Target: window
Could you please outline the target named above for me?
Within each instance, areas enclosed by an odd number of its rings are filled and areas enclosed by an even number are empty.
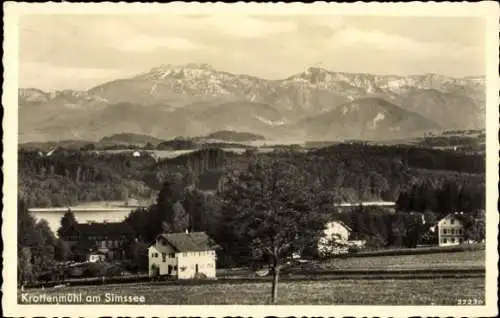
[[[162,262],[166,262],[166,253],[162,253]]]
[[[456,223],[454,221],[456,220],[452,219],[450,221],[451,225],[452,224]]]
[[[176,264],[174,267],[175,272],[176,271],[178,270],[178,266]]]
[[[443,243],[446,244],[447,243],[447,239],[445,239],[447,238],[443,239]]]
[[[454,243],[455,242],[455,238],[451,238],[451,243]]]
[[[169,253],[169,258],[175,258],[175,253]]]

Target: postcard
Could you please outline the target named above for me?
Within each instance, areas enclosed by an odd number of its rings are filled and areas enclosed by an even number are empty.
[[[299,317],[379,316],[497,316],[498,209],[498,29],[499,7],[494,1],[472,3],[182,3],[4,3],[3,166],[3,308],[5,316],[191,316]]]

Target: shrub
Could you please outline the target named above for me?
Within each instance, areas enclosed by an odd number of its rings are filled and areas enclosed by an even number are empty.
[[[102,265],[101,265],[97,263],[91,263],[87,264],[82,274],[83,277],[94,277],[103,276],[104,272]]]

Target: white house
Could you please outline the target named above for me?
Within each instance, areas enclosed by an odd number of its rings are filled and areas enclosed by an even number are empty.
[[[352,230],[350,227],[341,221],[335,220],[336,221],[331,221],[326,224],[323,236],[319,239],[318,244],[318,251],[320,255],[338,254],[347,253],[350,246],[354,246],[361,247],[364,245],[364,241],[349,241],[349,236]]]
[[[153,245],[149,247],[148,251],[149,263],[149,276],[158,276],[169,275],[178,279],[188,279],[198,277],[203,275],[209,278],[215,278],[216,274],[216,256],[214,244],[208,235],[203,232],[194,232],[190,233],[176,233],[160,234]]]
[[[455,214],[449,214],[437,222],[437,226],[438,234],[438,242],[439,246],[445,246],[458,245],[464,243],[464,236],[465,232],[464,225],[463,221]]]
[[[105,261],[106,258],[104,253],[98,252],[93,252],[88,255],[87,260],[89,262],[100,262]]]

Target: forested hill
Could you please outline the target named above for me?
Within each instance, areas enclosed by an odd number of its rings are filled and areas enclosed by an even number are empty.
[[[454,151],[417,147],[405,145],[388,146],[378,145],[348,144],[338,144],[322,148],[312,152],[321,157],[334,156],[345,159],[357,158],[361,160],[361,157],[370,158],[392,158],[399,161],[407,167],[412,168],[419,168],[433,170],[443,170],[454,171],[464,173],[472,173],[485,174],[485,157],[484,153],[467,153]]]
[[[104,137],[99,140],[98,145],[114,145],[118,144],[123,145],[138,145],[143,146],[149,143],[154,146],[164,141],[163,139],[158,138],[151,136],[143,134],[129,133],[119,133],[121,134],[116,134]]]
[[[435,194],[427,197],[448,195],[442,193],[444,187],[464,198],[474,196],[484,199],[485,179],[485,168],[484,155],[402,146],[379,146],[340,144],[307,152],[277,151],[270,153],[247,152],[243,154],[227,152],[220,149],[203,149],[174,158],[157,161],[149,156],[134,157],[129,154],[96,153],[70,150],[57,152],[50,156],[42,156],[37,151],[19,150],[19,197],[24,199],[29,206],[58,206],[90,201],[123,200],[129,197],[142,198],[154,198],[165,180],[174,178],[181,183],[180,187],[194,186],[198,189],[216,191],[221,189],[223,177],[232,171],[246,169],[249,162],[257,160],[277,160],[301,167],[300,172],[317,177],[336,201],[350,202],[360,200],[381,200],[397,201],[401,196],[412,197],[413,193],[424,187]],[[483,201],[465,205],[484,207]],[[405,203],[406,209],[414,209],[411,203]]]
[[[221,130],[210,134],[205,137],[205,138],[210,139],[215,139],[233,142],[241,142],[261,140],[265,140],[266,139],[262,136],[257,134],[246,132],[241,132],[225,130]]]

